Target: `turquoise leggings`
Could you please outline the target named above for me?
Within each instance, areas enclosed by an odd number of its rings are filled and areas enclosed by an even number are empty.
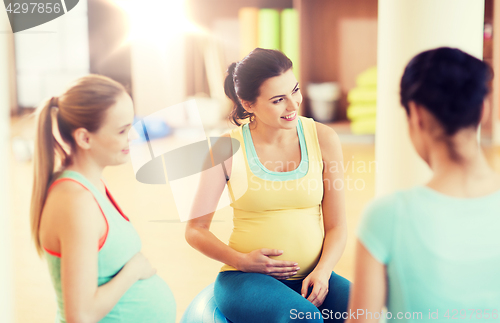
[[[267,322],[274,323],[297,322],[343,322],[342,313],[347,312],[350,281],[332,272],[329,282],[329,291],[322,305],[318,308],[301,295],[302,280],[278,280],[268,275],[256,273],[247,273],[239,271],[226,271],[219,273],[214,286],[214,294],[217,305],[224,316],[234,323],[244,323]],[[312,290],[311,286],[308,295]]]

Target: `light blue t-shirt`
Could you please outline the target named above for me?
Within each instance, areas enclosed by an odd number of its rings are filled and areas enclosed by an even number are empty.
[[[420,186],[404,191],[400,191],[372,202],[365,211],[358,229],[358,238],[378,262],[387,265],[388,285],[387,309],[394,319],[399,311],[407,317],[401,321],[414,322],[451,322],[455,321],[480,322],[500,322],[500,191],[480,198],[457,198],[445,195],[425,186]]]

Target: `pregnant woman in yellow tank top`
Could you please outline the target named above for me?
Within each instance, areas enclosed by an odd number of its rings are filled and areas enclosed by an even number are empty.
[[[241,61],[230,65],[225,83],[225,94],[236,104],[230,117],[238,127],[222,137],[231,138],[214,145],[211,155],[224,156],[225,176],[218,176],[213,172],[202,173],[195,201],[186,230],[186,238],[189,244],[206,255],[224,263],[216,281],[214,292],[217,305],[224,315],[234,323],[255,322],[303,322],[344,321],[350,283],[332,271],[342,254],[346,243],[346,227],[343,186],[343,173],[336,168],[343,160],[339,139],[333,129],[297,114],[303,99],[289,59],[279,51],[257,48]],[[226,183],[229,188],[234,215],[234,228],[227,246],[209,231],[210,223]],[[251,121],[242,125],[241,120]]]

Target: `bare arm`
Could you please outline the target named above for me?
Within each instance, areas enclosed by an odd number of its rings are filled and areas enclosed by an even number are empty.
[[[316,123],[318,138],[322,155],[324,168],[323,171],[323,180],[324,194],[322,202],[322,209],[325,234],[322,253],[319,262],[313,271],[304,281],[302,289],[302,295],[306,298],[307,288],[313,284],[313,290],[307,299],[317,306],[321,305],[328,292],[328,283],[331,273],[344,251],[347,238],[347,230],[345,210],[344,178],[342,170],[342,167],[332,167],[341,165],[343,162],[342,148],[338,136],[333,129],[320,123]]]
[[[333,129],[321,124],[320,128],[324,128],[318,131],[320,144],[324,163],[323,175],[324,187],[324,194],[322,202],[322,207],[325,235],[322,255],[317,266],[318,269],[324,269],[330,273],[340,259],[344,251],[347,239],[347,229],[345,209],[344,176],[342,167],[336,168],[331,166],[343,164],[343,157],[341,144],[338,136]]]
[[[219,172],[202,172],[191,212],[190,219],[187,224],[185,236],[188,243],[194,248],[211,258],[229,265],[239,270],[247,272],[258,272],[268,274],[277,278],[283,279],[294,275],[298,269],[295,262],[276,260],[268,257],[282,255],[282,251],[271,249],[261,249],[255,250],[247,254],[236,251],[218,239],[209,229],[219,200],[223,192],[226,181],[221,168]],[[232,150],[218,148],[214,146],[214,150],[221,151],[227,150],[227,157],[222,159],[227,161],[225,164],[229,177],[231,175],[232,157]],[[230,137],[227,133],[224,137]]]
[[[378,320],[366,315],[367,312],[375,313],[380,312],[385,304],[387,292],[387,284],[386,269],[385,265],[378,262],[369,252],[358,239],[356,249],[356,259],[354,283],[351,292],[349,302],[349,308],[352,313],[356,313],[356,319],[348,319],[346,323],[360,322],[367,323],[377,322]]]
[[[49,212],[58,212],[58,225],[53,229],[59,240],[61,257],[61,283],[66,319],[69,323],[78,322],[97,322],[109,313],[123,295],[137,280],[147,278],[155,273],[146,258],[139,253],[130,260],[116,276],[107,283],[99,287],[97,286],[98,270],[98,260],[99,222],[102,218],[102,214],[91,193],[74,183],[60,183],[49,206]]]
[[[200,175],[200,181],[196,193],[193,206],[191,207],[190,219],[187,224],[185,235],[187,242],[194,248],[211,258],[232,266],[236,268],[242,255],[226,245],[215,236],[209,229],[219,200],[226,184],[226,180],[221,167],[217,165],[217,172],[209,171],[203,171]],[[231,166],[231,151],[228,152],[226,158],[222,158],[220,153],[218,159],[227,160],[225,163],[228,176],[230,176]],[[212,160],[210,156],[206,156],[204,169],[208,169],[212,164]],[[222,137],[228,138],[229,134]]]

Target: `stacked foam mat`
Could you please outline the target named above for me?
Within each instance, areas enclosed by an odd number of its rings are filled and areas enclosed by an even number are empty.
[[[351,119],[351,131],[355,134],[374,134],[376,126],[376,112],[377,90],[377,67],[372,67],[359,75],[356,80],[356,87],[349,91],[347,98],[349,105],[347,109],[347,116],[350,121]]]
[[[299,18],[298,13],[295,9],[289,8],[279,10],[266,8],[262,9],[251,7],[240,8],[239,14],[240,30],[240,40],[241,58],[245,57],[250,51],[257,47],[280,50],[292,60],[296,77],[298,78],[299,66]]]

